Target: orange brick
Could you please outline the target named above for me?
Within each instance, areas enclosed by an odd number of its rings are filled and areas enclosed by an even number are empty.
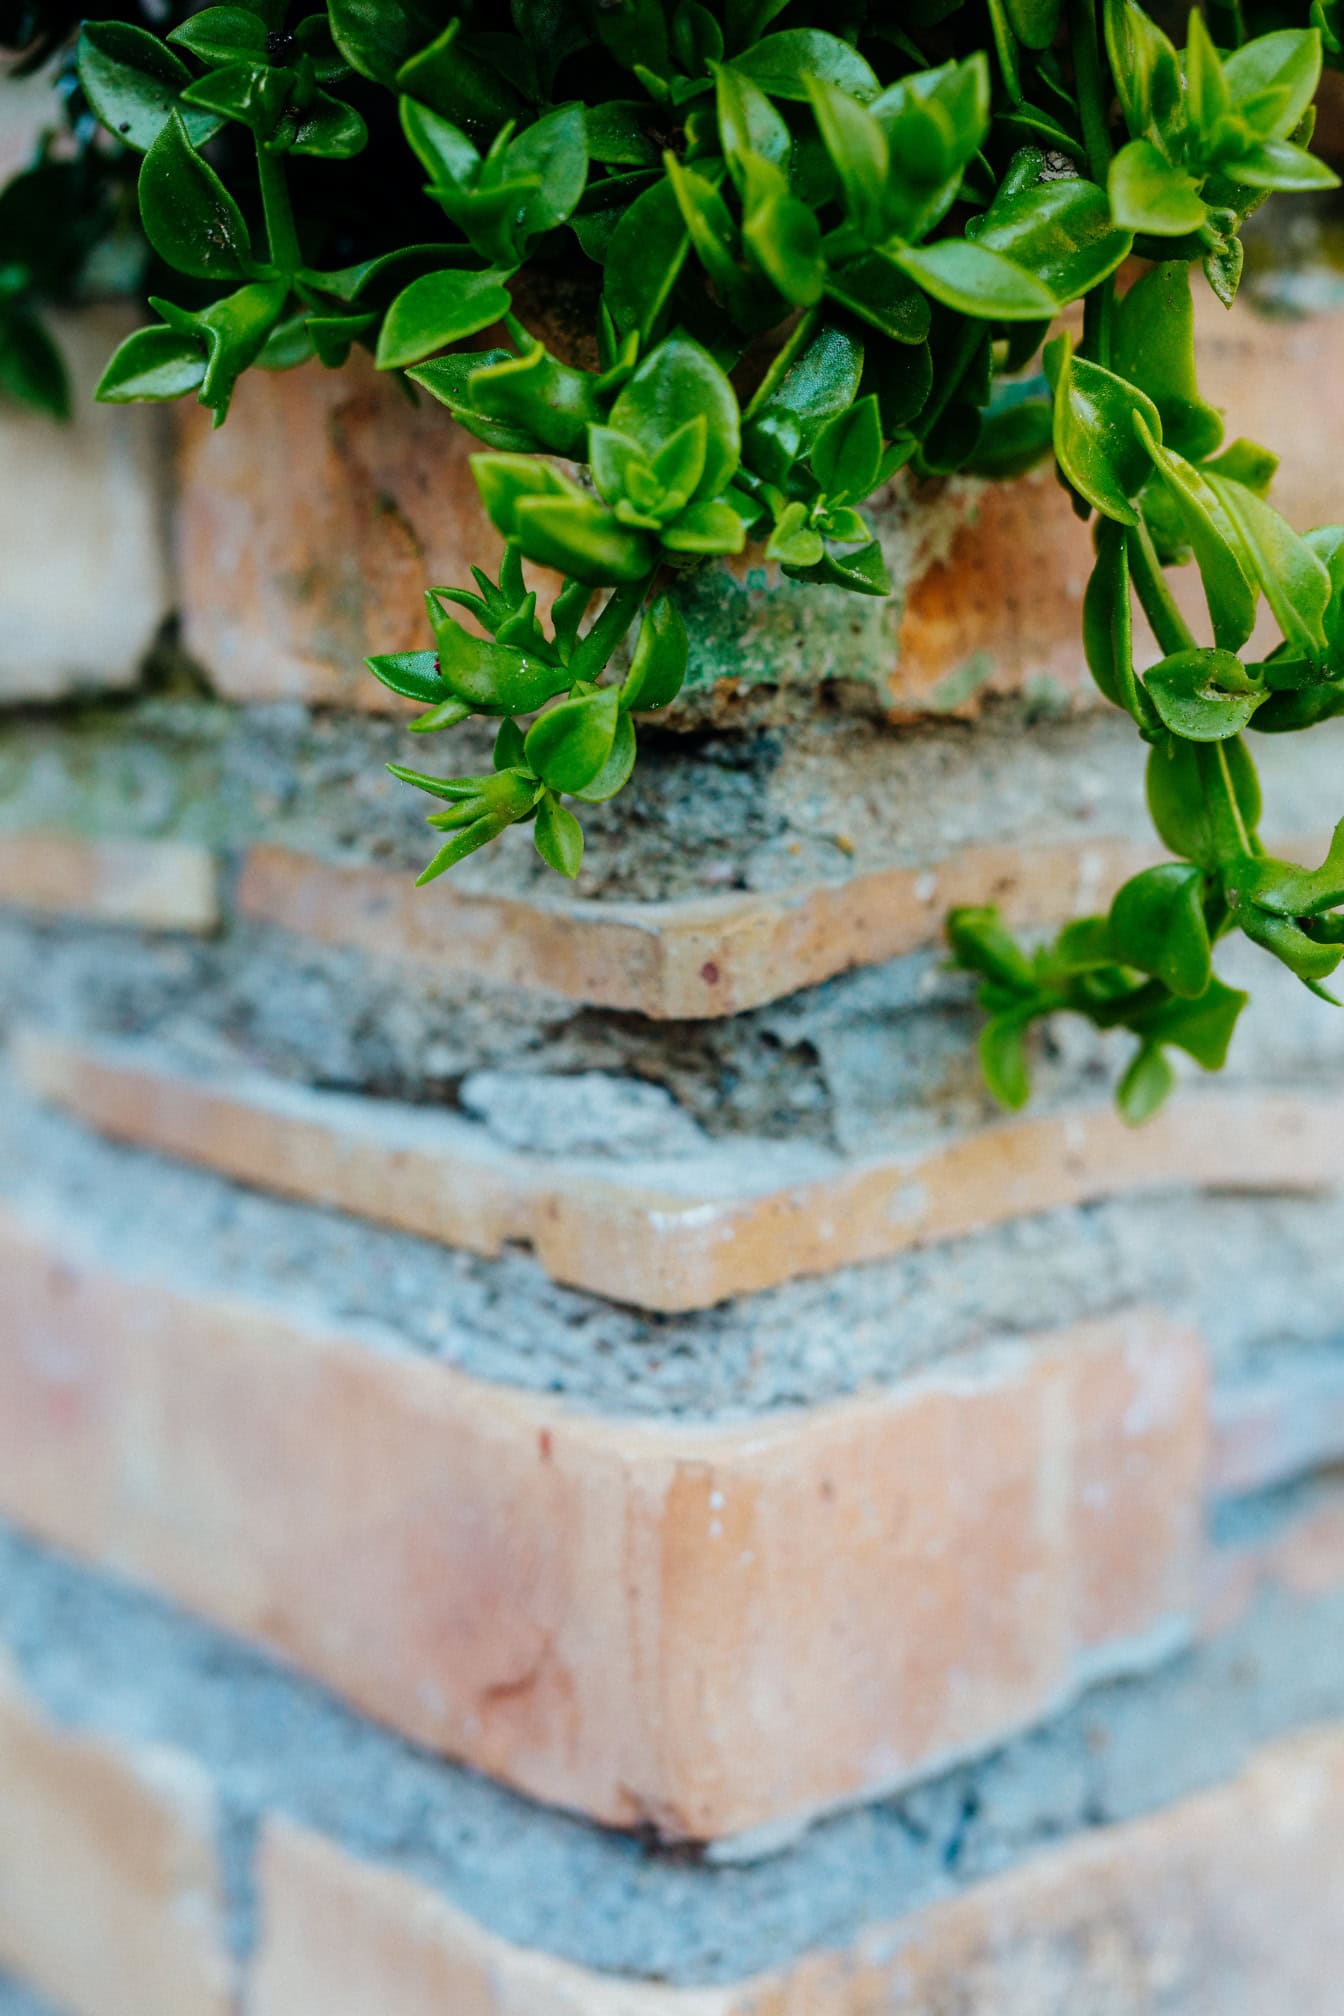
[[[679,1163],[626,1165],[616,1174],[590,1159],[540,1159],[501,1149],[469,1122],[389,1102],[320,1092],[246,1073],[213,1082],[160,1067],[145,1046],[77,1043],[28,1031],[16,1045],[16,1063],[28,1086],[116,1138],[164,1150],[257,1186],[340,1208],[488,1255],[510,1242],[528,1243],[552,1278],[646,1308],[677,1312],[965,1234],[1017,1217],[1161,1186],[1240,1187],[1249,1165],[1266,1188],[1303,1191],[1344,1176],[1344,1103],[1286,1095],[1211,1092],[1175,1103],[1141,1130],[1130,1129],[1109,1106],[994,1123],[917,1156],[853,1160],[820,1177],[753,1192],[741,1189],[738,1158],[720,1158],[727,1173],[718,1185],[713,1149],[686,1171]]]
[[[174,1751],[98,1741],[60,1731],[39,1715],[0,1666],[0,1964],[30,1981],[76,2016],[228,2016],[234,2008],[232,1969],[224,1946],[219,1876],[213,1846],[214,1812],[208,1787],[194,1763]]]
[[[1235,2016],[1337,2016],[1344,1955],[1344,1733],[1332,1728],[1265,1747],[1237,1780],[1142,1820],[1094,1832],[908,1919],[874,1926],[845,1949],[814,1954],[768,1978],[702,1990],[620,1982],[490,1938],[415,1880],[358,1862],[332,1844],[285,1823],[268,1830],[261,1863],[264,1933],[246,2016],[440,2016],[810,2016]]]
[[[383,1720],[538,1796],[622,1824],[652,1821],[670,1835],[721,1836],[861,1797],[1030,1724],[1097,1670],[1130,1662],[1179,1635],[1195,1601],[1205,1442],[1204,1362],[1196,1339],[1149,1312],[1113,1319],[951,1364],[889,1392],[731,1427],[606,1421],[280,1314],[76,1260],[64,1236],[10,1223],[2,1244],[10,1307],[0,1439],[0,1506],[53,1541],[121,1566],[295,1661]]]
[[[216,863],[208,850],[190,843],[163,840],[89,839],[60,831],[28,831],[0,836],[0,902],[48,914],[66,915],[151,930],[211,931],[219,922]]]
[[[381,958],[406,959],[510,985],[526,985],[605,1007],[637,1010],[654,1018],[715,1018],[743,1011],[846,971],[906,954],[940,939],[947,907],[962,902],[997,902],[1011,923],[1021,927],[1058,922],[1105,899],[1122,880],[1154,859],[1153,849],[1113,840],[1091,844],[1033,848],[977,847],[919,869],[886,869],[858,875],[848,882],[756,895],[641,904],[557,898],[538,902],[461,894],[442,884],[418,892],[406,872],[331,863],[272,843],[248,851],[237,898],[242,913],[323,943],[352,946]]]

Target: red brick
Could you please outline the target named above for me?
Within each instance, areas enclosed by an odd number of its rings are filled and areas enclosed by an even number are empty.
[[[76,2016],[228,2016],[234,2008],[232,1968],[225,1949],[211,1792],[196,1765],[175,1751],[102,1741],[61,1731],[44,1720],[0,1664],[0,1965],[33,1983]]]
[[[719,1158],[724,1175],[716,1186],[713,1150],[695,1164],[693,1189],[677,1163],[629,1165],[614,1175],[591,1160],[539,1159],[501,1149],[468,1122],[382,1101],[322,1093],[249,1074],[213,1082],[159,1066],[143,1047],[79,1044],[29,1031],[16,1047],[18,1065],[29,1086],[117,1138],[152,1146],[261,1187],[330,1205],[490,1255],[511,1241],[528,1243],[552,1278],[661,1312],[707,1307],[722,1299],[973,1232],[1018,1217],[1145,1189],[1240,1186],[1249,1165],[1263,1187],[1294,1191],[1320,1187],[1344,1176],[1344,1102],[1257,1093],[1207,1093],[1176,1102],[1142,1129],[1127,1128],[1109,1105],[994,1123],[915,1156],[850,1160],[824,1176],[770,1189],[743,1190],[740,1156]]]
[[[86,838],[68,832],[38,830],[0,835],[0,902],[46,914],[71,916],[151,930],[211,931],[220,922],[215,858],[205,849],[190,843],[165,840]]]
[[[120,1566],[293,1660],[381,1719],[536,1795],[623,1824],[650,1820],[671,1835],[721,1836],[873,1793],[1034,1721],[1096,1670],[1125,1664],[1181,1631],[1195,1604],[1205,1441],[1203,1358],[1194,1337],[1143,1311],[958,1362],[889,1392],[733,1427],[606,1421],[241,1302],[183,1291],[74,1257],[64,1237],[10,1224],[3,1245],[10,1306],[0,1450],[0,1507],[57,1543]]]

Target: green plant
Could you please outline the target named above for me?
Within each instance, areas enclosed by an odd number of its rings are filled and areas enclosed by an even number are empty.
[[[128,20],[87,23],[79,45],[80,86],[102,124],[140,153],[139,210],[152,254],[186,281],[110,361],[98,395],[113,402],[194,395],[222,421],[243,370],[344,362],[355,344],[447,408],[483,445],[472,463],[485,509],[507,543],[500,578],[428,590],[433,648],[369,661],[386,686],[425,705],[412,732],[435,734],[478,714],[499,719],[492,771],[477,776],[394,773],[443,803],[428,822],[446,835],[422,882],[524,821],[548,864],[573,877],[583,857],[579,805],[617,793],[636,762],[637,719],[676,697],[688,658],[678,590],[688,572],[757,540],[788,576],[873,596],[889,588],[881,551],[861,508],[896,472],[1016,474],[1049,453],[1097,537],[1082,640],[1093,678],[1149,745],[1149,803],[1172,862],[1132,879],[1109,910],[1028,957],[989,910],[959,910],[948,923],[955,960],[982,978],[985,1075],[1008,1105],[1027,1097],[1026,1031],[1064,1008],[1138,1039],[1119,1097],[1129,1118],[1152,1112],[1170,1084],[1169,1046],[1217,1067],[1244,999],[1213,976],[1212,946],[1238,929],[1318,990],[1344,954],[1344,837],[1314,873],[1266,857],[1257,838],[1259,796],[1243,731],[1299,728],[1344,710],[1344,527],[1298,536],[1266,501],[1274,456],[1224,432],[1196,385],[1191,271],[1230,306],[1241,276],[1241,225],[1270,191],[1329,189],[1337,179],[1307,148],[1323,57],[1341,55],[1340,0],[1265,12],[1238,0],[1190,14],[1182,49],[1138,0],[720,0],[530,0],[428,9],[421,0],[338,0],[291,23],[284,0],[191,13],[163,38]],[[592,349],[558,352],[528,322],[549,280],[592,304]],[[1193,560],[1204,586],[1207,634],[1194,636],[1172,601],[1166,570]],[[1146,670],[1134,665],[1131,611],[1137,597],[1164,655]],[[1255,660],[1246,653],[1262,595],[1282,641]],[[364,187],[360,243],[332,227]],[[1084,303],[1079,339],[1050,333],[1061,309]],[[560,577],[545,614],[524,562]],[[1145,268],[1122,295],[1116,276],[1134,258]],[[360,182],[366,146],[381,166]]]

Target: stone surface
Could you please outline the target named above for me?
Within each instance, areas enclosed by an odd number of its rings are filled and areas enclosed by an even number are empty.
[[[0,1962],[37,1985],[72,2016],[233,2016],[232,1968],[224,1945],[219,1873],[214,1850],[215,1815],[208,1781],[180,1752],[65,1734],[43,1718],[0,1664]]]
[[[155,930],[211,931],[220,921],[216,863],[207,850],[189,843],[168,840],[90,839],[58,831],[0,834],[0,901],[40,913]]]
[[[130,687],[170,605],[163,522],[168,474],[160,418],[155,412],[95,405],[91,394],[108,356],[129,327],[124,310],[100,309],[54,318],[52,327],[72,377],[72,419],[64,426],[6,403],[0,413],[0,462],[7,473],[0,491],[0,548],[6,559],[0,612],[0,703],[47,701],[81,690]]]
[[[595,1419],[398,1354],[390,1342],[81,1261],[77,1237],[9,1221],[5,1244],[10,1303],[0,1504],[56,1541],[133,1570],[233,1628],[260,1638],[412,1735],[563,1805],[693,1838],[735,1833],[905,1781],[1034,1719],[1094,1671],[1144,1660],[1179,1636],[1191,1614],[1205,1443],[1203,1358],[1194,1338],[1145,1313],[981,1355],[891,1392],[742,1429],[667,1429]]]

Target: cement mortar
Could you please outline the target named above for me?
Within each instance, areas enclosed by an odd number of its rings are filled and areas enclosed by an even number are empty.
[[[67,1725],[180,1746],[202,1761],[224,1792],[234,1947],[245,1953],[255,1938],[247,1860],[250,1830],[263,1812],[278,1810],[432,1886],[500,1936],[606,1972],[686,1985],[731,1980],[781,1966],[812,1947],[847,1943],[863,1925],[896,1919],[1079,1832],[1147,1812],[1236,1773],[1254,1746],[1298,1726],[1344,1715],[1344,1596],[1309,1603],[1271,1596],[1235,1631],[1143,1678],[1099,1687],[1044,1728],[908,1794],[818,1822],[790,1847],[756,1863],[709,1863],[692,1850],[665,1851],[533,1805],[462,1769],[433,1760],[223,1635],[0,1527],[0,1637],[45,1711]]]
[[[882,1386],[960,1349],[1145,1301],[1200,1324],[1219,1378],[1231,1379],[1272,1366],[1297,1370],[1338,1354],[1344,1330],[1344,1213],[1336,1198],[1166,1195],[1058,1212],[689,1315],[652,1317],[549,1282],[530,1256],[513,1250],[489,1261],[326,1211],[256,1194],[153,1155],[112,1145],[8,1092],[0,1102],[0,1194],[53,1228],[62,1245],[137,1276],[261,1299],[365,1336],[373,1349],[421,1352],[479,1377],[549,1394],[577,1407],[648,1417],[735,1419]]]
[[[773,890],[819,880],[841,884],[856,873],[894,864],[921,865],[965,845],[1146,834],[1142,754],[1128,722],[1111,712],[1075,718],[1035,718],[1020,703],[1000,702],[975,724],[927,724],[898,731],[824,712],[781,729],[689,737],[647,728],[633,782],[609,805],[584,808],[589,847],[577,889],[581,896],[665,900],[727,889]],[[487,768],[492,735],[484,722],[436,738],[412,737],[400,723],[310,714],[292,703],[237,711],[199,699],[162,699],[13,717],[0,728],[0,830],[55,822],[101,832],[183,836],[234,849],[265,837],[357,862],[419,868],[433,847],[424,819],[433,802],[385,774],[388,760],[440,774]],[[1303,737],[1257,739],[1254,751],[1264,774],[1270,831],[1334,826],[1344,722]],[[454,871],[454,888],[475,893],[564,895],[563,886],[540,862],[522,828]]]

